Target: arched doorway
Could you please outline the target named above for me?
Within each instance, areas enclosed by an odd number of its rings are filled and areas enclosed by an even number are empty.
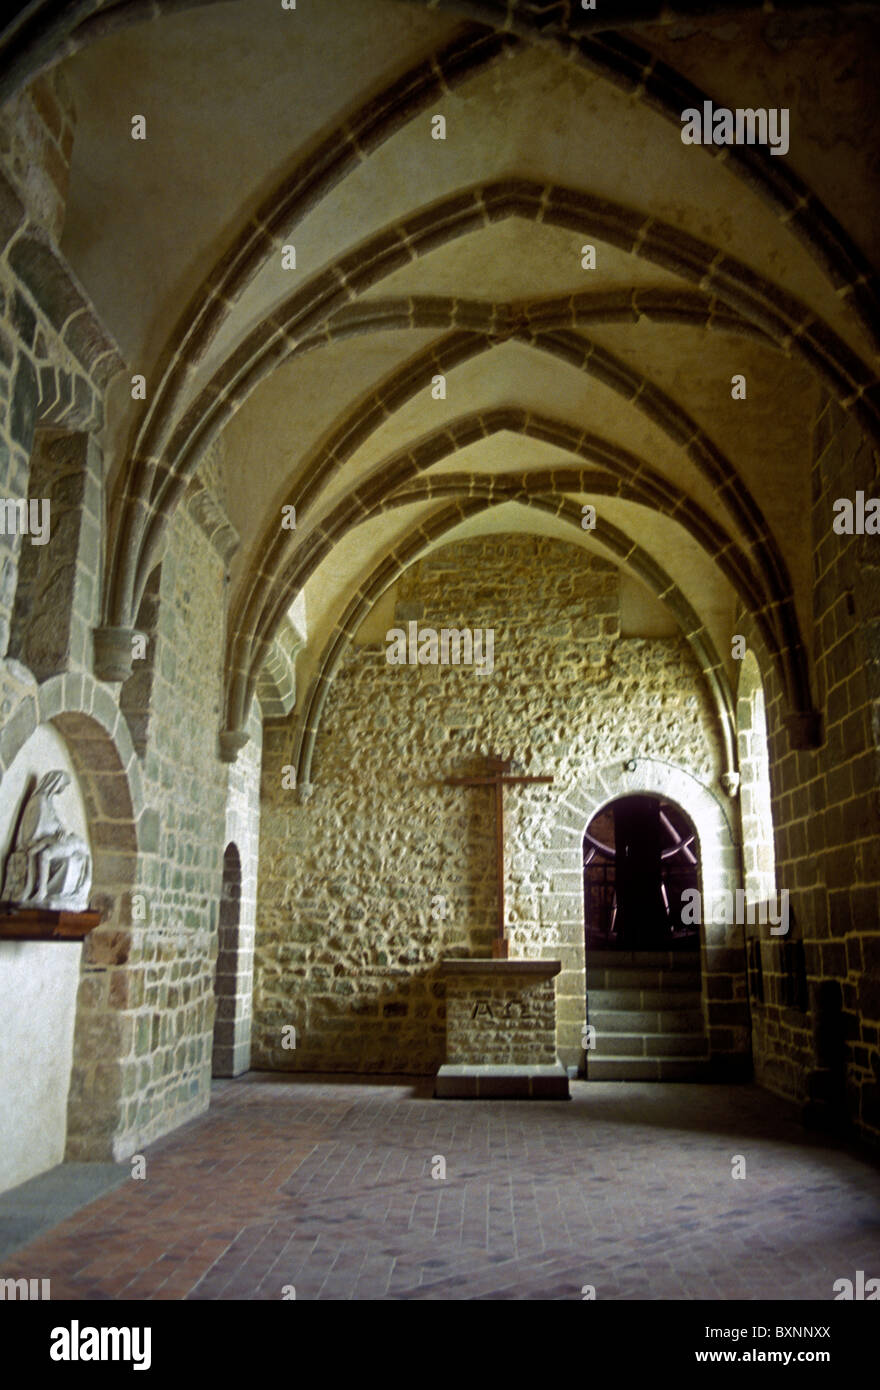
[[[690,900],[683,895],[700,889],[699,845],[696,829],[687,814],[675,802],[657,796],[634,794],[620,797],[604,806],[589,823],[583,840],[583,869],[585,908],[585,942],[587,950],[610,950],[691,951],[699,949],[699,926],[691,922],[692,914],[681,910]]]
[[[607,802],[590,820],[583,838],[587,1034],[584,1061],[585,1077],[597,1080],[700,1080],[708,1076],[708,1041],[703,1007],[700,926],[691,922],[695,914],[682,910],[692,904],[691,892],[700,890],[699,844],[696,829],[686,812],[673,800],[645,792],[631,792]]]
[[[568,947],[557,982],[559,1055],[565,1065],[585,1066],[583,1028],[594,1023],[593,1011],[598,1005],[593,991],[600,989],[618,990],[625,987],[617,982],[627,955],[619,951],[585,951],[583,874],[584,834],[600,811],[619,798],[634,794],[654,796],[684,811],[697,833],[700,886],[703,901],[714,901],[720,893],[731,893],[741,885],[739,846],[734,833],[733,817],[739,809],[730,796],[665,760],[639,756],[622,763],[608,763],[591,767],[576,786],[561,796],[540,861],[551,874],[565,873],[577,891],[572,893],[570,919],[559,926],[552,950]],[[714,1080],[742,1079],[752,1074],[745,957],[742,948],[742,929],[728,924],[704,923],[700,932],[699,977],[692,985],[704,1013]],[[683,971],[688,952],[679,950],[661,953]],[[631,958],[644,973],[655,968],[644,958],[651,953],[639,951]],[[642,999],[634,1000],[633,1008],[641,1008]],[[607,953],[607,967],[598,962]]]
[[[234,1075],[235,1029],[235,1017],[238,974],[239,934],[242,888],[242,870],[239,852],[234,842],[230,842],[224,851],[218,935],[218,953],[215,977],[215,1016],[213,1037],[212,1075],[228,1077]]]

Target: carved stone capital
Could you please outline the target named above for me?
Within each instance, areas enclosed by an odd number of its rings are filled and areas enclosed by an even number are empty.
[[[247,732],[240,730],[224,730],[219,733],[219,755],[222,762],[234,764],[240,751],[249,742],[249,736]]]
[[[721,774],[720,780],[723,788],[729,797],[734,798],[738,795],[741,782],[741,774],[736,771],[727,771]]]
[[[109,682],[124,682],[131,676],[133,668],[133,639],[137,634],[134,628],[127,627],[101,627],[93,629],[94,654],[94,675],[99,680]]]

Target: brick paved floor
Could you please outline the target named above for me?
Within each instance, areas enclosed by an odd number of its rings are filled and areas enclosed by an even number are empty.
[[[835,1278],[880,1275],[880,1166],[866,1154],[804,1132],[791,1108],[758,1088],[660,1084],[574,1083],[572,1102],[433,1101],[428,1082],[253,1076],[215,1085],[211,1111],[147,1149],[147,1176],[100,1197],[1,1262],[3,1276],[52,1278],[52,1299],[280,1299],[285,1285],[294,1285],[297,1299],[580,1299],[583,1284],[594,1285],[598,1299],[830,1299]],[[746,1179],[731,1178],[733,1155],[745,1156]],[[435,1155],[446,1159],[446,1180],[431,1178]]]

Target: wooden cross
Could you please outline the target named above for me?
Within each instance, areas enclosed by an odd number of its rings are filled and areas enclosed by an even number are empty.
[[[495,787],[496,865],[497,897],[497,931],[492,951],[494,958],[507,959],[509,944],[505,934],[504,915],[505,904],[504,893],[504,843],[503,788],[508,785],[536,783],[553,783],[553,777],[509,776],[513,761],[492,755],[488,759],[488,767],[485,775],[472,777],[455,777],[444,779],[445,785],[462,786],[478,786]]]

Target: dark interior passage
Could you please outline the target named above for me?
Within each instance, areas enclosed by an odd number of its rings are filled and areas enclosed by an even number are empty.
[[[635,950],[693,949],[698,943],[699,926],[682,920],[684,893],[699,888],[699,855],[696,831],[688,816],[675,804],[649,795],[631,795],[614,801],[600,811],[587,828],[584,840],[585,927],[588,948]]]

